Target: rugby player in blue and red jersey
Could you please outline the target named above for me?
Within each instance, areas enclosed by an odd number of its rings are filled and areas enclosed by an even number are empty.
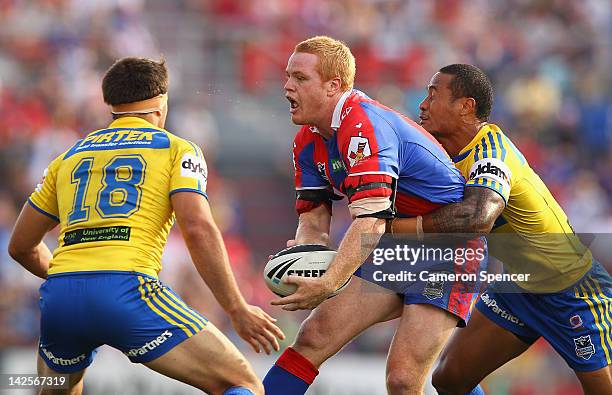
[[[387,364],[387,387],[391,394],[420,393],[424,386],[428,372],[456,325],[464,326],[469,318],[470,305],[478,290],[478,284],[468,291],[459,291],[450,284],[439,289],[439,297],[429,297],[423,288],[399,294],[367,282],[355,275],[346,289],[336,297],[326,300],[329,295],[347,281],[363,262],[361,238],[364,234],[383,235],[387,218],[393,215],[393,195],[398,216],[417,217],[442,206],[462,199],[465,181],[443,149],[432,136],[410,119],[354,90],[355,61],[347,45],[328,37],[314,37],[298,44],[288,62],[285,89],[293,123],[303,126],[295,137],[293,155],[299,222],[295,238],[288,245],[312,243],[328,245],[334,189],[347,196],[353,221],[341,243],[336,257],[325,274],[319,278],[290,277],[288,282],[299,286],[293,295],[271,302],[288,310],[315,309],[303,323],[294,344],[285,351],[263,380],[267,395],[304,394],[318,373],[318,367],[364,330],[377,323],[401,317],[389,353]],[[487,259],[467,265],[466,270],[476,272]]]

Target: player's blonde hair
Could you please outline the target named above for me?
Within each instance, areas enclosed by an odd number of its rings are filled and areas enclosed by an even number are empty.
[[[294,52],[309,53],[318,56],[318,63],[317,70],[323,81],[328,81],[337,77],[341,79],[341,90],[345,91],[353,88],[356,69],[355,63],[355,59],[347,45],[340,41],[327,36],[315,36],[299,43],[295,47]]]

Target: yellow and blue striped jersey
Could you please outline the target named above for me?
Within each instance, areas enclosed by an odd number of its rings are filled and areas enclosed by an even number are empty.
[[[201,149],[196,145],[155,126],[138,117],[124,117],[113,121],[108,128],[95,131],[78,141],[67,151],[52,161],[46,170],[44,178],[27,201],[36,209],[59,222],[60,230],[58,246],[54,251],[48,274],[89,271],[130,271],[156,276],[161,269],[161,257],[167,237],[174,220],[170,197],[175,192],[188,191],[206,195],[207,169]]]
[[[500,194],[507,205],[492,230],[494,243],[490,243],[490,252],[504,263],[507,270],[514,273],[531,273],[530,280],[519,285],[528,290],[542,292],[555,292],[571,286],[583,276],[591,267],[592,259],[590,252],[582,245],[574,234],[566,215],[540,178],[529,165],[524,156],[495,124],[485,124],[469,144],[452,160],[467,180],[466,187],[482,187],[491,189]]]

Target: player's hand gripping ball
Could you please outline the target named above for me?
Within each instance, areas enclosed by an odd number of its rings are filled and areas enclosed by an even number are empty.
[[[277,295],[283,297],[293,294],[296,290],[295,284],[288,284],[284,283],[284,279],[290,275],[306,277],[321,277],[325,272],[337,253],[326,246],[314,244],[303,244],[287,248],[275,254],[268,262],[264,270],[264,279],[266,284],[271,291]],[[336,295],[344,289],[350,281],[349,280],[334,292],[330,297]]]

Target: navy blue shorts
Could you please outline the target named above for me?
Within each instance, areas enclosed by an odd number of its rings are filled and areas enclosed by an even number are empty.
[[[73,373],[84,369],[91,364],[99,346],[106,344],[120,350],[134,363],[148,362],[164,354],[183,341],[204,329],[208,320],[184,303],[178,295],[156,278],[141,273],[113,271],[95,272],[52,274],[40,287],[41,331],[39,354],[52,370],[62,373]]]
[[[559,293],[547,294],[538,294],[523,292],[518,293],[500,292],[496,292],[494,284],[482,294],[476,304],[476,308],[489,319],[528,343],[532,343],[543,336],[575,371],[595,371],[612,363],[612,278],[598,262],[594,261],[591,270],[573,286]]]
[[[413,266],[395,263],[387,263],[378,267],[367,260],[354,274],[363,279],[395,292],[402,297],[405,305],[418,304],[429,304],[446,311],[457,317],[459,327],[465,327],[470,319],[472,308],[479,294],[482,283],[479,274],[486,271],[488,264],[487,243],[485,237],[481,237],[457,244],[459,248],[482,249],[482,259],[475,257],[469,260],[441,261],[436,260],[426,261],[421,261]],[[412,279],[389,281],[378,281],[379,272],[398,274],[402,272],[411,273]],[[461,275],[471,278],[467,280],[444,280],[444,275]],[[395,246],[394,242],[387,240],[388,245]],[[441,279],[430,275],[442,274]],[[382,241],[380,245],[384,245]]]

